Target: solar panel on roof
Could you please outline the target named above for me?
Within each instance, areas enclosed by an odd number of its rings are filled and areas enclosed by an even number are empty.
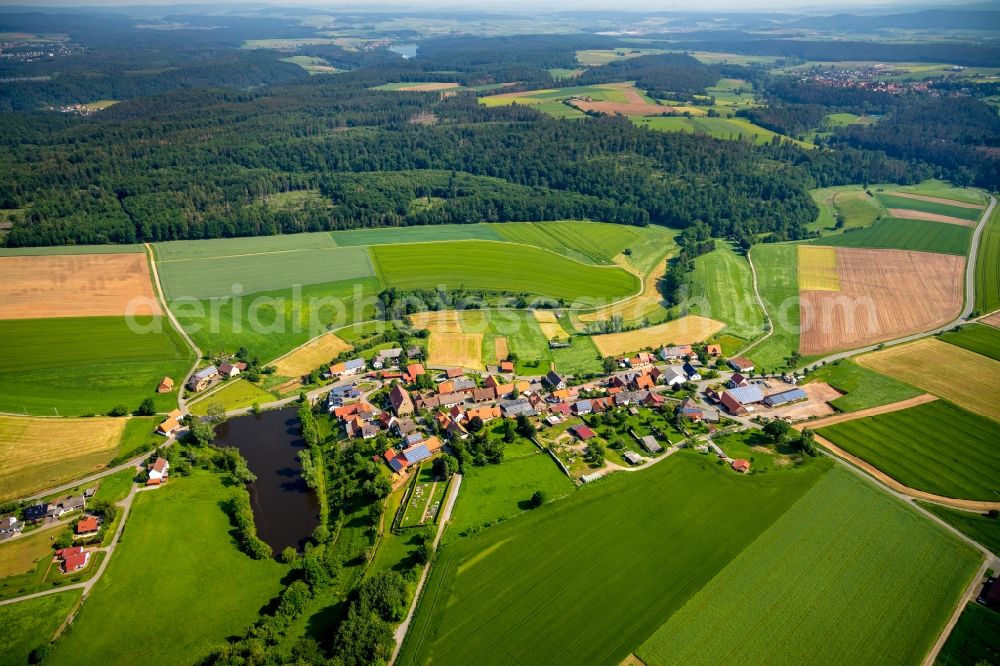
[[[801,400],[807,399],[807,395],[803,389],[796,388],[774,395],[769,396],[764,400],[771,406],[775,406]]]
[[[747,404],[759,402],[764,399],[763,393],[759,386],[755,385],[741,387],[727,390],[730,395],[742,404]]]
[[[430,457],[432,455],[426,445],[421,444],[403,452],[403,455],[410,464],[414,464]]]

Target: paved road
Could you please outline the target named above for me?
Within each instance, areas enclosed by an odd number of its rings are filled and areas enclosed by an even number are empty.
[[[965,304],[958,317],[949,323],[929,331],[913,334],[892,340],[830,355],[794,371],[801,374],[805,368],[829,363],[879,349],[884,347],[893,346],[913,341],[947,331],[967,321],[974,307],[975,276],[976,264],[981,236],[984,228],[997,203],[995,198],[990,194],[990,202],[974,231],[970,253],[967,260],[965,283]]]
[[[423,569],[407,614],[404,620],[397,628],[394,635],[395,641],[395,646],[389,662],[389,666],[395,663],[417,607],[431,566],[427,565]],[[436,551],[446,525],[450,518],[462,481],[462,475],[455,473],[448,497],[442,509],[441,516],[432,546],[434,551]]]
[[[116,505],[121,508],[121,516],[113,538],[109,546],[98,548],[96,552],[104,552],[105,555],[92,577],[86,581],[74,584],[51,589],[0,601],[0,606],[56,594],[70,590],[79,589],[83,590],[82,604],[91,590],[104,573],[117,546],[131,509],[134,498],[138,490],[137,486],[133,485],[127,497]]]

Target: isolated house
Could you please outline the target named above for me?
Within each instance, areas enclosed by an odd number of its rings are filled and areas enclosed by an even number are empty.
[[[169,463],[167,459],[160,457],[159,456],[148,469],[148,475],[149,479],[153,479],[161,481],[169,475]]]
[[[157,388],[157,393],[169,393],[174,390],[174,380],[170,377],[167,376],[161,381]]]
[[[745,473],[749,472],[751,466],[750,462],[744,459],[735,459],[731,464],[732,468],[736,471],[740,473]]]
[[[56,551],[56,555],[62,560],[62,568],[64,573],[72,573],[84,568],[90,560],[90,551],[85,551],[79,546],[68,548],[64,548]]]
[[[169,436],[174,434],[181,428],[181,424],[176,416],[168,416],[164,421],[157,426],[156,432],[164,436]]]

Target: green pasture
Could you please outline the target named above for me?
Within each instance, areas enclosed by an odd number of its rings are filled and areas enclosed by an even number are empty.
[[[717,249],[695,259],[693,272],[690,277],[690,296],[692,303],[690,314],[697,314],[727,323],[728,332],[750,341],[764,333],[764,315],[754,297],[750,268],[746,258],[736,253],[729,244],[717,243]]]
[[[118,317],[94,317],[10,320],[0,321],[0,358],[5,359],[0,369],[0,411],[35,414],[71,416],[106,412],[118,404],[125,404],[133,411],[145,397],[153,397],[158,411],[168,411],[176,406],[176,393],[156,394],[156,387],[164,376],[172,376],[178,383],[186,374],[192,362],[189,350],[165,317],[136,317],[137,324],[154,330],[145,334],[131,330],[126,319]]]
[[[287,288],[237,299],[228,298],[172,303],[171,307],[178,320],[204,353],[233,352],[244,346],[265,362],[276,358],[328,330],[372,318],[375,314],[374,306],[364,301],[380,292],[379,282],[373,278],[307,285],[298,290]]]
[[[28,657],[32,650],[50,641],[80,598],[81,590],[73,590],[62,593],[55,594],[0,607],[0,626],[3,626],[5,635],[3,648],[0,652],[0,666],[23,666],[29,662]]]
[[[895,196],[889,193],[879,192],[875,196],[884,207],[913,210],[949,216],[971,221],[977,220],[982,216],[982,209],[958,207],[936,202]]]
[[[287,567],[269,559],[257,561],[240,552],[232,535],[229,519],[220,504],[230,498],[237,489],[224,485],[222,476],[198,471],[190,477],[179,477],[157,491],[138,494],[120,542],[104,576],[95,585],[73,625],[73,630],[62,637],[47,664],[95,663],[107,660],[111,654],[118,663],[146,662],[154,654],[156,662],[169,663],[194,662],[257,619],[259,611],[280,592]]]
[[[810,193],[820,210],[819,218],[806,226],[809,230],[827,234],[840,232],[835,227],[838,219],[843,223],[842,229],[871,226],[885,212],[877,199],[866,194],[863,187],[859,185],[850,185],[813,189]]]
[[[573,221],[557,221],[555,222],[511,222],[494,225],[495,230],[505,240],[550,250],[583,262],[599,264],[608,264],[613,263],[612,259],[633,244],[641,242],[643,238],[634,227],[623,225]]]
[[[752,247],[751,254],[757,274],[760,295],[771,317],[774,328],[772,335],[749,352],[749,356],[756,363],[758,373],[763,369],[770,370],[784,366],[790,354],[799,350],[798,328],[800,321],[798,285],[797,281],[798,249],[796,245],[759,244]]]
[[[876,372],[859,365],[850,359],[843,359],[819,368],[808,376],[808,381],[823,381],[844,394],[830,403],[840,412],[851,412],[909,399],[922,394],[924,392],[893,378]]]
[[[541,375],[546,373],[552,356],[548,346],[548,339],[544,336],[538,323],[531,312],[522,310],[491,310],[489,311],[468,311],[463,314],[463,331],[467,333],[483,333],[482,358],[484,364],[496,363],[495,342],[496,337],[506,337],[509,350],[517,356],[517,374],[528,374]]]
[[[980,561],[974,551],[912,509],[838,466],[829,472],[655,632],[634,652],[648,666],[672,664],[704,665],[901,664],[919,663],[942,631]]]
[[[996,207],[990,217],[981,234],[975,274],[975,309],[983,314],[1000,309],[1000,207]]]
[[[154,253],[158,263],[238,256],[245,255],[281,252],[295,250],[309,250],[335,247],[329,233],[321,232],[264,236],[172,241],[162,242],[153,244]]]
[[[588,66],[598,66],[605,65],[614,61],[623,60],[642,56],[662,54],[668,52],[662,49],[625,47],[614,49],[582,50],[576,51],[576,59],[581,65]]]
[[[486,223],[473,223],[471,224],[457,224],[375,228],[330,232],[336,245],[341,247],[377,245],[477,239],[486,240],[503,240],[496,231],[494,226]]]
[[[238,378],[230,380],[221,388],[189,405],[190,411],[194,414],[201,416],[207,415],[214,404],[222,407],[224,411],[228,411],[251,407],[254,403],[264,404],[276,400],[274,395],[243,379]]]
[[[136,474],[135,469],[125,469],[102,478],[97,492],[95,495],[95,501],[102,501],[119,502],[125,498],[133,485]]]
[[[591,373],[603,373],[603,366],[596,348],[589,336],[573,336],[570,340],[570,348],[559,348],[551,350],[551,355],[557,371],[567,374],[576,375]]]
[[[835,424],[820,428],[818,433],[846,451],[861,458],[907,486],[947,497],[995,501],[1000,499],[1000,425],[990,419],[968,412],[943,400],[939,400],[898,411]]]
[[[954,509],[931,503],[918,501],[918,504],[954,527],[964,534],[987,548],[994,553],[1000,552],[1000,518],[992,517],[987,514]]]
[[[683,451],[667,461],[635,474],[618,474],[503,524],[449,545],[439,553],[399,659],[399,664],[505,664],[523,662],[554,664],[618,664],[816,483],[831,464],[825,460],[785,474],[743,478],[704,456]]]
[[[711,117],[703,116],[683,117],[677,116],[669,117],[650,117],[632,116],[629,120],[640,126],[659,131],[682,131],[705,134],[715,138],[734,140],[747,140],[759,144],[769,143],[776,136],[780,136],[801,146],[811,148],[812,144],[795,140],[759,126],[744,118],[732,117]]]
[[[596,267],[580,263],[544,249],[486,241],[455,241],[414,245],[384,245],[371,248],[372,257],[379,275],[387,286],[403,288],[462,288],[525,293],[559,299],[612,300],[633,294],[639,289],[638,278],[619,267]]]
[[[939,336],[941,340],[1000,361],[1000,330],[991,326],[973,323],[962,327],[957,331],[950,331],[943,333]]]
[[[294,285],[308,285],[347,280],[357,280],[375,275],[367,252],[364,248],[338,248],[282,250],[252,254],[194,259],[160,261],[158,267],[165,295],[169,302],[180,300],[246,295],[290,287]]]
[[[506,459],[500,464],[472,468],[464,475],[460,492],[444,540],[448,543],[466,535],[514,517],[530,509],[528,503],[534,491],[541,490],[549,500],[555,500],[571,493],[574,489],[573,483],[559,468],[552,458],[531,445],[534,450],[531,455]]]
[[[897,249],[963,255],[967,253],[973,229],[959,225],[920,220],[900,219],[885,217],[871,226],[846,232],[839,235],[825,237],[811,242],[815,244],[845,247]]]
[[[930,179],[915,185],[899,186],[889,184],[881,185],[875,188],[879,191],[899,191],[951,199],[962,202],[985,205],[988,201],[988,197],[981,191],[967,188],[957,187],[948,182],[934,179]]]
[[[936,666],[958,666],[990,664],[996,664],[1000,655],[1000,613],[973,602],[969,602],[934,662]]]

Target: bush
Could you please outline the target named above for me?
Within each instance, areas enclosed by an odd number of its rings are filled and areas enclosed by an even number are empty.
[[[51,653],[53,649],[53,645],[49,642],[44,644],[40,645],[31,651],[28,657],[28,663],[33,664],[41,664]]]
[[[529,501],[529,506],[532,508],[537,508],[543,505],[546,501],[546,497],[545,493],[541,490],[536,490],[532,495]]]
[[[141,403],[135,414],[139,416],[151,416],[156,413],[155,404],[152,398],[146,397]]]
[[[123,417],[128,415],[129,411],[127,405],[123,404],[118,404],[111,409],[107,414],[108,416],[115,417]]]

